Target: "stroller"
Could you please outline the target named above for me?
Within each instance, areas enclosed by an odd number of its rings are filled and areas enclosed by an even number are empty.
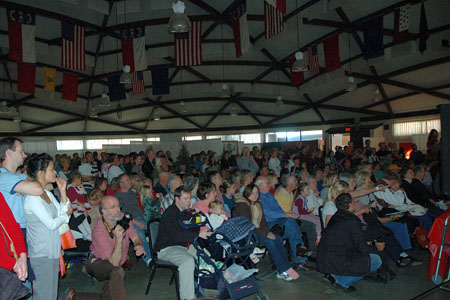
[[[195,248],[197,252],[197,258],[195,274],[196,294],[204,296],[203,289],[208,289],[219,290],[219,300],[229,299],[233,300],[242,298],[257,293],[255,300],[269,300],[268,295],[263,295],[255,279],[252,275],[229,284],[225,275],[227,266],[237,263],[241,264],[247,269],[249,269],[249,256],[257,245],[256,238],[253,232],[254,226],[249,220],[243,217],[240,217],[231,219],[216,229],[214,233],[206,240],[197,237],[192,244]],[[208,219],[202,211],[197,213],[192,209],[181,211],[178,218],[180,226],[185,229],[208,226],[211,227]],[[206,268],[201,268],[200,264],[208,266]]]

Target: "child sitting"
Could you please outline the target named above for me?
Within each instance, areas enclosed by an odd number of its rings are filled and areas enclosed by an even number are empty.
[[[317,208],[313,206],[310,207],[311,203],[307,199],[311,192],[310,185],[304,182],[299,183],[298,191],[299,193],[297,198],[295,201],[293,208],[293,212],[299,214],[300,220],[304,220],[309,221],[315,224],[316,228],[317,235],[317,239],[316,244],[320,241],[321,235],[321,231],[322,231],[319,217],[316,215],[314,215],[314,212]]]
[[[228,218],[226,215],[225,209],[224,207],[224,203],[221,202],[216,200],[216,201],[211,202],[209,205],[209,213],[208,218],[212,228],[210,229],[214,230],[228,220]]]
[[[144,218],[147,223],[150,219],[154,219],[161,218],[161,207],[159,198],[157,197],[153,191],[152,187],[148,185],[143,185],[139,192],[143,207],[144,207]]]
[[[81,174],[77,171],[73,171],[68,175],[67,188],[67,196],[71,203],[74,213],[83,214],[87,216],[88,212],[91,208],[91,207],[86,198],[86,192],[82,184]]]

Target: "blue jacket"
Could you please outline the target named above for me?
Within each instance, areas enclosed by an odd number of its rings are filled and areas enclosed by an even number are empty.
[[[281,218],[285,217],[285,213],[280,206],[274,196],[270,192],[265,194],[264,193],[260,193],[260,200],[263,208],[263,212],[267,222],[273,222],[278,219]]]

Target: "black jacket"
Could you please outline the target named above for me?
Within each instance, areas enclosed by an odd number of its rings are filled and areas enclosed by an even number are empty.
[[[414,178],[411,183],[410,183],[405,180],[402,181],[402,187],[405,191],[408,197],[411,201],[424,207],[425,207],[429,208],[435,206],[428,200],[431,199],[435,199],[435,196],[427,190],[426,186],[419,180],[415,178]]]
[[[144,162],[142,166],[142,171],[148,179],[149,178],[154,180],[156,179],[152,177],[153,169],[154,168],[153,164],[154,163],[149,161],[148,157],[147,157]]]
[[[164,212],[161,218],[158,233],[154,248],[155,248],[155,252],[161,251],[160,250],[170,246],[180,246],[187,247],[188,243],[190,243],[198,236],[199,232],[199,228],[193,228],[188,230],[182,229],[178,221],[177,217],[180,212],[179,208],[175,204],[171,204]]]
[[[367,244],[361,225],[360,219],[352,213],[339,209],[333,216],[325,229],[317,249],[317,270],[324,273],[329,274],[352,276],[363,276],[370,273],[370,257],[369,259],[370,248]]]
[[[164,197],[167,193],[167,192],[162,185],[158,182],[155,186],[154,189],[155,193],[161,193]]]

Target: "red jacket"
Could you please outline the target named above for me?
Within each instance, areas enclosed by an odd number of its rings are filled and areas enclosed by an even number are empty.
[[[22,231],[19,225],[16,221],[11,211],[2,194],[0,192],[0,220],[4,228],[8,234],[4,232],[0,235],[0,267],[10,270],[12,270],[16,264],[16,260],[10,250],[10,245],[12,239],[17,256],[21,253],[27,253],[26,250],[24,238]],[[0,232],[4,229],[0,227]],[[11,241],[8,237],[9,234]],[[6,245],[5,243],[5,239],[6,237]],[[4,239],[3,235],[4,234],[5,238]]]

